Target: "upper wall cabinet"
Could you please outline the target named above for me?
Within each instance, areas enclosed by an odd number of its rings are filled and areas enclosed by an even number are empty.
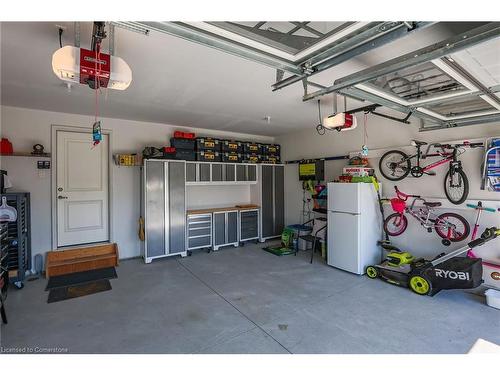
[[[253,184],[257,183],[257,164],[229,163],[205,162],[186,162],[186,185],[200,185]]]

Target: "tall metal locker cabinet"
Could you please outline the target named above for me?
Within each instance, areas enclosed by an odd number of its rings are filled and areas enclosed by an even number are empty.
[[[186,236],[185,225],[186,216],[185,171],[185,161],[156,160],[151,159],[144,161],[143,174],[143,212],[145,224],[145,238],[143,252],[143,256],[146,263],[150,263],[155,258],[177,255],[186,256],[186,247],[185,240]]]
[[[265,241],[267,239],[281,236],[284,226],[284,165],[260,164],[259,190],[261,211],[261,215],[260,242]]]

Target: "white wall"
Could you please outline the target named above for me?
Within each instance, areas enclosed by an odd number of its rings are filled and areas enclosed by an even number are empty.
[[[418,124],[407,125],[369,115],[367,123],[367,144],[370,150],[370,154],[379,157],[381,149],[403,148],[409,145],[412,138],[428,142],[439,142],[500,136],[500,124],[489,124],[426,132],[418,132]],[[339,133],[334,131],[321,136],[317,134],[312,123],[309,129],[276,137],[276,143],[282,144],[283,160],[291,160],[343,155],[359,150],[364,142],[363,119],[360,115],[357,130]],[[467,218],[472,226],[476,214],[464,204],[458,207],[447,203],[443,188],[443,183],[446,165],[436,168],[437,176],[425,176],[419,179],[410,178],[397,182],[398,187],[403,191],[424,196],[442,201],[447,211],[455,211]],[[393,239],[394,243],[419,256],[431,256],[443,251],[449,251],[465,244],[453,244],[448,248],[442,246],[436,234],[426,232],[413,218],[409,218],[409,229],[401,236]],[[470,193],[467,202],[473,203],[481,199],[487,205],[500,208],[500,193],[480,191],[480,167],[484,149],[470,149],[460,157],[470,181]],[[287,165],[285,174],[286,210],[285,214],[287,224],[301,221],[302,199],[301,184],[298,179],[298,165]],[[325,162],[325,180],[331,181],[340,175],[343,167],[347,164],[347,160]],[[500,263],[500,239],[483,247],[479,253],[484,257]],[[481,230],[487,225],[500,226],[500,214],[483,213]],[[393,197],[394,193],[394,184],[381,178],[385,196]],[[369,159],[372,166],[377,167],[379,158],[375,157]],[[387,206],[386,212],[392,212],[391,207]],[[413,148],[409,147],[406,151],[410,152]]]
[[[239,204],[247,204],[252,203],[250,197],[250,185],[240,185],[226,186],[222,185],[204,186],[195,186],[187,186],[187,209],[208,208],[229,206],[233,206]]]
[[[2,169],[6,169],[15,189],[30,192],[32,201],[32,255],[52,250],[51,237],[51,170],[41,177],[36,168],[36,159],[27,157],[1,157],[0,164]],[[59,125],[81,127],[90,127],[94,117],[13,107],[2,106],[0,130],[2,137],[7,137],[13,144],[15,151],[31,151],[33,144],[40,143],[44,145],[47,152],[51,152],[51,125]],[[113,165],[113,224],[114,240],[118,243],[121,259],[139,255],[140,244],[137,235],[137,223],[140,211],[140,168],[120,167]],[[112,153],[139,152],[147,145],[160,146],[167,145],[174,130],[193,131],[199,135],[266,142],[272,142],[274,138],[227,132],[186,128],[163,124],[103,118],[103,128],[112,130]],[[188,201],[190,207],[203,207],[206,201],[215,206],[242,202],[249,203],[249,188],[227,186],[214,188],[190,187]],[[196,195],[190,194],[197,191]]]

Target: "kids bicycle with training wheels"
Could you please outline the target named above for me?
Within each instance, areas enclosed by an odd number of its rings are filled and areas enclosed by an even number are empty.
[[[442,205],[440,202],[429,202],[417,195],[411,195],[403,193],[395,185],[396,197],[390,200],[391,206],[395,212],[387,217],[384,221],[384,230],[390,236],[398,236],[405,232],[408,225],[408,221],[405,212],[413,217],[430,233],[434,229],[438,236],[442,238],[443,245],[448,246],[453,242],[459,242],[464,240],[468,237],[470,230],[469,223],[461,216],[455,213],[443,213],[439,215],[435,214],[433,209]],[[407,202],[408,198],[414,198],[408,207]],[[418,201],[418,207],[415,206]]]
[[[398,181],[403,179],[410,174],[414,177],[419,178],[425,174],[430,175],[435,175],[433,169],[443,164],[449,163],[449,168],[444,180],[444,188],[447,199],[454,204],[461,204],[466,200],[469,192],[469,185],[467,176],[458,157],[465,152],[466,147],[473,148],[480,147],[484,147],[484,143],[474,143],[466,142],[459,144],[442,144],[436,143],[430,144],[412,139],[411,145],[417,149],[415,154],[409,155],[399,150],[391,150],[383,154],[379,162],[379,168],[382,175],[387,179],[393,181]],[[440,157],[440,159],[432,163],[422,166],[420,162],[428,157]],[[427,145],[426,151],[422,153],[421,146]],[[436,153],[429,153],[432,146],[436,149]],[[412,167],[412,159],[417,160]]]

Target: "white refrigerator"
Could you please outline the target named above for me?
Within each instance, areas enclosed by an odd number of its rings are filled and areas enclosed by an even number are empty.
[[[331,266],[360,275],[364,274],[367,266],[381,262],[381,251],[377,243],[381,238],[382,220],[379,208],[377,193],[372,183],[328,183],[328,250],[327,263]]]

